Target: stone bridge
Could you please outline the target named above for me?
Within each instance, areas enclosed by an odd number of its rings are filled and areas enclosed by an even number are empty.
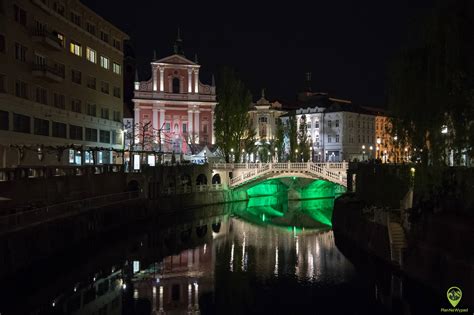
[[[325,163],[299,162],[295,163],[290,162],[286,163],[214,163],[209,166],[215,171],[223,170],[232,172],[232,176],[227,183],[229,188],[235,188],[269,179],[287,177],[300,177],[312,179],[322,179],[342,186],[347,187],[347,175],[348,163],[344,162],[340,163]]]

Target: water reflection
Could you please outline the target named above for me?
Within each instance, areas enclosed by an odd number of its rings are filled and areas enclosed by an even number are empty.
[[[284,227],[294,227],[298,229],[306,228],[315,229],[327,229],[332,226],[331,219],[334,202],[334,198],[326,198],[303,200],[288,200],[287,194],[259,197],[250,198],[248,204],[237,204],[232,208],[232,212],[246,221],[261,225],[274,225]]]
[[[249,203],[229,204],[215,216],[209,216],[210,209],[204,209],[203,214],[185,222],[159,226],[152,224],[139,226],[141,232],[106,249],[89,262],[70,269],[69,282],[53,285],[32,297],[24,300],[24,305],[12,305],[7,313],[0,307],[1,315],[25,313],[46,314],[305,314],[311,313],[332,314],[383,314],[389,311],[404,314],[414,314],[427,309],[426,304],[417,292],[416,303],[411,300],[410,289],[406,290],[402,279],[394,276],[385,269],[367,260],[357,264],[361,266],[370,265],[369,269],[354,266],[337,248],[331,228],[330,221],[333,203],[332,199],[289,201],[283,196],[274,196],[267,198],[252,198]],[[21,308],[33,300],[40,301],[41,307],[30,308],[28,312]],[[421,300],[424,308],[418,309],[417,305]],[[345,253],[353,251],[350,247]]]

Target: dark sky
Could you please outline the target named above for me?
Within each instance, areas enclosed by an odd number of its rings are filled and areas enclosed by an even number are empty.
[[[227,65],[234,67],[250,89],[255,99],[259,96],[261,88],[265,88],[268,99],[294,99],[303,86],[305,72],[312,71],[313,91],[327,92],[336,97],[347,98],[360,105],[384,107],[385,103],[387,68],[388,62],[405,41],[412,25],[419,19],[421,13],[432,5],[432,0],[367,1],[331,0],[306,2],[284,1],[280,5],[275,1],[264,4],[239,1],[223,1],[212,3],[184,1],[149,1],[83,0],[82,2],[127,33],[132,38],[141,80],[150,75],[149,63],[155,48],[159,58],[172,54],[172,47],[179,25],[184,43],[184,51],[187,57],[193,60],[196,52],[201,66],[201,80],[210,83],[210,74],[217,71],[220,66]]]

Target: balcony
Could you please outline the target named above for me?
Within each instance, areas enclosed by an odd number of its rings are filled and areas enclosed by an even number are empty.
[[[32,40],[35,42],[43,44],[44,46],[48,48],[52,48],[56,50],[61,50],[63,49],[63,45],[61,39],[55,34],[47,30],[43,29],[35,28],[32,32]]]
[[[144,91],[140,91],[134,90],[134,98],[149,99],[165,100],[178,101],[193,101],[216,102],[216,95],[208,95],[189,93],[172,93],[162,92]]]
[[[64,66],[63,66],[56,64],[52,66],[51,65],[43,64],[33,64],[32,71],[32,75],[36,77],[46,79],[52,82],[58,83],[63,82],[63,81],[65,77],[65,71]]]

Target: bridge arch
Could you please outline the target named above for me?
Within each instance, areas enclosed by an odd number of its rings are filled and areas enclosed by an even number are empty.
[[[182,174],[180,177],[180,186],[185,187],[185,186],[189,187],[192,186],[191,177],[189,174]]]
[[[219,174],[217,173],[213,175],[211,181],[212,184],[221,184],[221,178]]]
[[[212,231],[215,233],[219,233],[220,231],[221,226],[221,222],[216,222],[218,223],[213,223],[211,227],[212,227]]]
[[[207,185],[207,177],[206,175],[201,173],[201,174],[198,175],[196,179],[196,185]]]

